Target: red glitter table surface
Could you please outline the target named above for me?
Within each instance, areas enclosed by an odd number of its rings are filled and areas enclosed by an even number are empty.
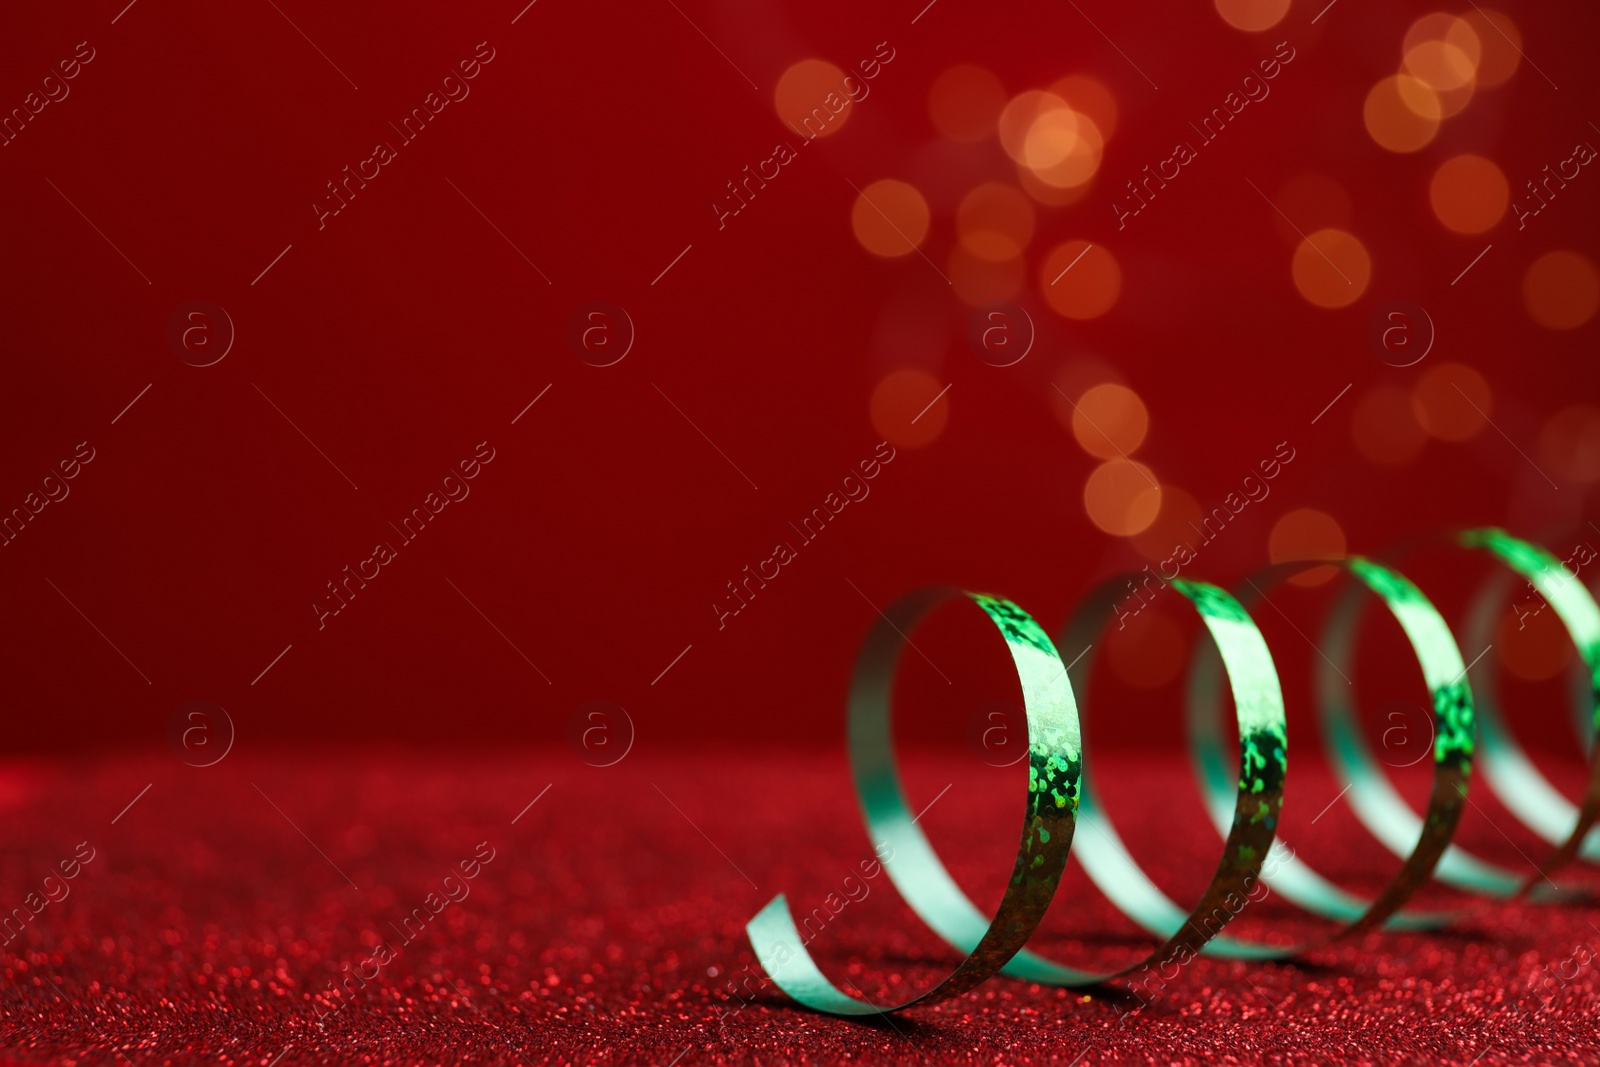
[[[9,912],[46,887],[56,897],[5,946],[0,1056],[7,1063],[114,1064],[777,1063],[1594,1063],[1600,1052],[1592,1015],[1600,982],[1600,908],[1489,904],[1443,935],[1376,934],[1289,966],[1195,961],[1143,998],[1073,993],[997,978],[966,997],[867,1026],[797,1010],[759,974],[741,927],[776,892],[788,892],[797,912],[826,916],[811,946],[831,975],[847,974],[867,997],[901,997],[952,967],[955,957],[916,921],[870,861],[841,754],[635,753],[614,768],[588,768],[565,750],[514,753],[237,753],[214,768],[191,769],[165,753],[64,764],[10,764],[0,775],[4,836],[0,904]],[[1020,821],[1020,767],[994,772],[963,752],[910,759],[906,777],[931,836],[981,905],[999,896]],[[1096,763],[1098,779],[1126,815],[1123,836],[1159,885],[1193,894],[1217,861],[1216,836],[1202,829],[1181,759],[1108,754]],[[1302,857],[1369,889],[1391,868],[1339,803],[1309,824],[1318,801],[1337,792],[1324,771],[1297,765],[1287,829]],[[1128,926],[1073,873],[1034,946],[1057,956],[1129,954]],[[1502,860],[1533,848],[1481,788],[1461,838]],[[1270,899],[1239,921],[1257,930],[1306,930]],[[95,852],[72,881],[43,881],[85,841]],[[329,992],[351,969],[372,977],[352,995]],[[432,915],[427,896],[447,891],[462,898]],[[458,865],[494,851],[469,880]],[[394,958],[373,961],[385,938]]]

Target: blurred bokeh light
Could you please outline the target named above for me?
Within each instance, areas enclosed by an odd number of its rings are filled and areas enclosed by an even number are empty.
[[[1419,425],[1431,436],[1447,442],[1463,442],[1477,435],[1492,417],[1493,393],[1485,378],[1474,368],[1460,363],[1444,362],[1434,365],[1418,377],[1412,391],[1412,410]]]
[[[1600,304],[1600,274],[1591,258],[1575,251],[1558,250],[1544,254],[1528,266],[1523,281],[1523,296],[1526,309],[1535,322],[1551,330],[1571,330],[1589,321]]]
[[[927,236],[930,224],[930,212],[927,202],[915,187],[905,182],[893,179],[881,179],[862,189],[852,208],[851,225],[858,242],[869,252],[885,258],[896,258],[913,253]]]
[[[1457,233],[1476,234],[1489,230],[1504,216],[1509,202],[1509,186],[1504,174],[1494,162],[1479,155],[1461,154],[1447,160],[1434,172],[1429,191],[1430,202],[1436,216],[1443,225]]]
[[[1295,287],[1306,300],[1319,307],[1333,309],[1345,307],[1359,299],[1366,289],[1371,275],[1371,260],[1362,242],[1346,230],[1327,228],[1309,234],[1294,251],[1291,269]]]
[[[781,76],[774,91],[774,106],[779,119],[800,135],[807,138],[832,136],[844,128],[850,118],[854,104],[847,91],[844,71],[826,60],[809,58],[789,66]]]
[[[1040,289],[1048,305],[1059,314],[1069,319],[1088,320],[1104,314],[1116,303],[1121,290],[1121,269],[1116,259],[1108,249],[1075,238],[1058,245],[1044,258],[1039,275]]]
[[[1092,471],[1085,484],[1083,494],[1085,509],[1090,520],[1102,531],[1117,537],[1130,537],[1150,528],[1160,509],[1162,492],[1158,481],[1149,467],[1137,461],[1118,458],[1103,462]]]

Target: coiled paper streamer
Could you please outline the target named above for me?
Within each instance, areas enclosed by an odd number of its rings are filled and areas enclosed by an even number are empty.
[[[835,1015],[877,1015],[956,996],[999,974],[1044,984],[1078,987],[1200,955],[1240,959],[1282,959],[1379,925],[1403,929],[1438,929],[1457,913],[1403,911],[1407,899],[1430,878],[1494,897],[1559,898],[1550,876],[1576,858],[1600,862],[1600,745],[1600,605],[1549,551],[1492,528],[1454,534],[1456,547],[1489,555],[1532,586],[1561,619],[1589,676],[1572,694],[1581,739],[1592,757],[1584,799],[1575,807],[1541,776],[1506,730],[1482,656],[1470,671],[1447,624],[1421,590],[1389,564],[1357,556],[1335,563],[1354,578],[1329,614],[1318,681],[1322,733],[1361,823],[1402,862],[1395,876],[1374,900],[1359,896],[1326,879],[1275,840],[1289,748],[1283,698],[1274,662],[1245,605],[1271,602],[1266,591],[1307,564],[1276,565],[1246,579],[1236,594],[1202,582],[1176,578],[1169,585],[1198,612],[1214,648],[1193,658],[1188,689],[1188,718],[1194,758],[1209,815],[1226,841],[1212,881],[1191,909],[1171,901],[1129,857],[1106,811],[1096,801],[1083,755],[1075,694],[1085,692],[1093,657],[1087,651],[1068,669],[1048,636],[1021,607],[997,597],[940,588],[911,593],[887,609],[865,639],[851,683],[848,735],[854,781],[870,836],[893,847],[883,867],[916,915],[965,957],[935,988],[897,1005],[875,1005],[832,984],[808,953],[782,894],[746,925],[756,955],[776,984],[801,1004]],[[986,916],[957,885],[912,817],[899,776],[890,734],[890,688],[907,632],[936,605],[963,598],[985,611],[1005,641],[1022,686],[1029,744],[1024,827],[1010,881],[995,916]],[[1425,813],[1414,813],[1379,768],[1354,721],[1349,680],[1337,665],[1350,660],[1365,602],[1375,596],[1394,617],[1411,644],[1433,702],[1433,785]],[[1114,972],[1081,971],[1025,948],[1051,900],[1076,837],[1078,859],[1099,889],[1129,918],[1161,943],[1150,955]],[[1515,815],[1556,850],[1528,876],[1483,861],[1450,842],[1468,799],[1475,748],[1481,747],[1490,785]],[[1321,939],[1290,947],[1236,938],[1221,932],[1260,882],[1336,926]],[[1064,644],[1093,650],[1126,579],[1114,578],[1090,592],[1063,628]],[[1237,763],[1230,763],[1219,727],[1218,668],[1229,678],[1240,739]],[[1467,622],[1469,637],[1486,647],[1505,581],[1486,586]]]

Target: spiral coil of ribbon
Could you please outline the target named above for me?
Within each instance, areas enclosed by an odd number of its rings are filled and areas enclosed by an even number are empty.
[[[1081,987],[1199,957],[1277,961],[1378,926],[1426,931],[1448,925],[1457,912],[1401,910],[1429,879],[1494,898],[1558,899],[1549,876],[1578,858],[1600,863],[1600,739],[1600,605],[1560,560],[1545,549],[1496,529],[1471,529],[1451,535],[1455,546],[1496,559],[1505,579],[1523,578],[1555,611],[1577,650],[1588,679],[1573,694],[1591,760],[1583,800],[1575,806],[1541,775],[1507,730],[1488,684],[1474,689],[1458,645],[1443,617],[1418,587],[1388,563],[1357,556],[1333,563],[1352,576],[1329,616],[1317,682],[1324,736],[1357,818],[1402,864],[1376,898],[1363,897],[1333,883],[1304,862],[1278,836],[1288,749],[1285,703],[1273,659],[1247,608],[1269,584],[1304,570],[1306,565],[1281,565],[1261,571],[1236,595],[1212,584],[1179,578],[1169,585],[1197,612],[1214,648],[1190,664],[1188,716],[1207,812],[1225,839],[1222,859],[1197,904],[1187,909],[1165,895],[1128,856],[1086,773],[1075,690],[1083,693],[1089,659],[1065,666],[1051,638],[1025,610],[1003,598],[946,588],[916,590],[883,611],[864,641],[851,682],[847,739],[856,790],[871,839],[889,845],[883,867],[916,916],[964,957],[934,988],[896,1005],[874,1005],[833,985],[810,955],[781,893],[746,925],[752,947],[769,976],[798,1003],[841,1017],[879,1015],[960,995],[998,974],[1047,985]],[[890,736],[890,696],[897,657],[918,620],[950,600],[974,603],[1000,631],[1021,685],[1028,740],[1028,784],[1022,833],[1007,888],[993,917],[978,908],[952,878],[908,807]],[[1374,597],[1388,609],[1412,646],[1433,701],[1433,784],[1424,814],[1414,812],[1379,770],[1357,724],[1347,682],[1334,663],[1352,652],[1364,603]],[[1109,973],[1069,967],[1026,948],[1057,890],[1072,848],[1090,879],[1125,915],[1160,943],[1148,956]],[[1451,841],[1464,809],[1476,751],[1501,802],[1554,850],[1529,875],[1475,857]],[[1297,906],[1338,925],[1324,938],[1290,947],[1232,936],[1221,930],[1262,884]],[[1114,613],[1121,579],[1111,579],[1086,595],[1061,632],[1066,647],[1090,647]],[[1238,737],[1238,760],[1228,758],[1217,696],[1224,673],[1232,694]],[[1490,588],[1467,620],[1468,637],[1483,643],[1495,620]]]

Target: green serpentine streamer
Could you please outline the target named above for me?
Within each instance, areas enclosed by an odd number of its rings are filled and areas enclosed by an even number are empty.
[[[850,740],[857,789],[873,827],[895,852],[891,874],[902,892],[908,883],[925,884],[931,897],[946,905],[961,892],[936,858],[906,805],[889,740],[889,692],[905,631],[938,603],[965,596],[987,614],[1003,636],[1022,685],[1029,742],[1028,792],[1022,836],[1012,874],[996,915],[989,921],[979,913],[940,915],[963,922],[965,960],[945,979],[924,995],[891,1007],[875,1006],[842,991],[825,977],[807,952],[784,896],[775,897],[746,927],[759,960],[780,987],[805,1005],[836,1015],[872,1015],[953,996],[983,983],[1019,951],[1042,919],[1064,870],[1077,815],[1082,763],[1078,711],[1059,656],[1048,636],[1025,611],[1005,599],[949,589],[929,589],[910,594],[887,609],[867,637],[853,679],[850,704]]]
[[[1336,771],[1362,824],[1402,862],[1395,876],[1373,900],[1326,880],[1276,838],[1289,746],[1277,669],[1246,605],[1266,602],[1271,585],[1308,569],[1308,563],[1273,566],[1246,579],[1237,595],[1205,583],[1176,578],[1170,586],[1196,610],[1211,640],[1192,660],[1186,704],[1192,755],[1208,813],[1225,841],[1212,881],[1190,908],[1170,900],[1129,857],[1106,810],[1097,802],[1083,758],[1076,693],[1085,693],[1097,638],[1111,618],[1126,576],[1106,581],[1086,596],[1061,632],[1064,646],[1085,649],[1069,669],[1035,619],[1008,599],[944,588],[915,591],[888,608],[865,638],[851,682],[848,737],[854,781],[868,832],[889,853],[883,867],[917,916],[964,957],[933,989],[896,1005],[875,1005],[832,984],[809,953],[782,894],[746,925],[753,949],[772,980],[799,1003],[834,1016],[874,1016],[962,994],[997,974],[1055,986],[1088,987],[1142,968],[1184,963],[1198,955],[1261,960],[1283,959],[1379,925],[1399,929],[1438,929],[1458,913],[1406,911],[1408,898],[1431,878],[1489,896],[1559,899],[1549,876],[1575,859],[1600,861],[1600,628],[1600,607],[1587,589],[1547,550],[1491,528],[1454,534],[1451,545],[1490,556],[1528,584],[1555,610],[1577,649],[1588,678],[1574,689],[1575,714],[1591,763],[1584,799],[1575,807],[1540,775],[1507,731],[1481,654],[1469,669],[1447,624],[1419,588],[1388,564],[1361,557],[1316,565],[1341,567],[1354,578],[1329,613],[1317,683],[1322,730]],[[935,607],[955,600],[977,605],[1000,631],[1021,684],[1028,735],[1028,787],[1021,838],[1009,883],[994,916],[986,916],[953,880],[909,809],[891,740],[890,698],[895,667],[910,629]],[[1382,602],[1410,642],[1433,700],[1433,786],[1424,813],[1413,812],[1384,774],[1356,726],[1350,665],[1365,601]],[[1025,948],[1053,898],[1079,827],[1076,855],[1093,882],[1123,913],[1160,943],[1149,955],[1113,972],[1076,969]],[[1519,875],[1474,857],[1450,842],[1465,806],[1475,750],[1480,750],[1491,786],[1520,821],[1557,848],[1531,875]],[[1263,885],[1334,925],[1318,940],[1287,946],[1235,938],[1221,931]],[[1468,619],[1467,634],[1487,650],[1505,580],[1485,586]],[[1222,673],[1228,678],[1240,740],[1236,759],[1230,759],[1220,726]]]

